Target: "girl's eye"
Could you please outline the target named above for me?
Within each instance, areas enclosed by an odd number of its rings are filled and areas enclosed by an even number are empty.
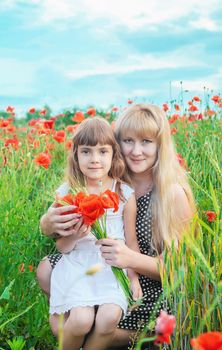
[[[90,153],[89,152],[89,150],[83,150],[85,149],[81,150],[81,153],[86,154]]]
[[[104,154],[108,152],[105,148],[104,150],[101,150],[101,154]]]

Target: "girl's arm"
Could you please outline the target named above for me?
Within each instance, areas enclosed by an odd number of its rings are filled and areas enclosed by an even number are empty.
[[[57,239],[56,243],[56,247],[59,252],[64,253],[68,253],[72,250],[73,250],[75,246],[77,241],[81,238],[85,236],[90,233],[90,226],[87,226],[83,224],[83,220],[81,219],[78,220],[80,221],[76,224],[74,233],[68,236],[60,237],[62,238]]]

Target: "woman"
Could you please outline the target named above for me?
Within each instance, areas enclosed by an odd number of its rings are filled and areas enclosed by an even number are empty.
[[[146,104],[140,104],[129,107],[117,121],[116,128],[116,137],[120,145],[128,169],[128,173],[137,199],[137,218],[136,227],[140,253],[135,252],[123,245],[117,240],[105,239],[98,241],[101,246],[102,255],[108,264],[122,268],[131,268],[140,274],[140,280],[144,296],[144,304],[121,321],[113,342],[117,347],[126,345],[135,334],[149,319],[153,313],[158,314],[162,306],[158,305],[157,301],[162,292],[159,269],[159,265],[162,261],[161,256],[165,247],[169,247],[173,241],[178,244],[185,229],[195,212],[195,207],[192,192],[188,183],[185,171],[179,164],[173,144],[168,121],[164,112],[157,106]],[[44,233],[48,235],[55,233],[66,235],[74,230],[77,239],[88,233],[88,228],[70,214],[63,223],[64,217],[59,215],[68,208],[55,208],[54,204],[43,217],[41,221],[41,227]],[[40,263],[38,274],[40,284],[45,291],[49,293],[49,281],[52,270],[48,259]]]

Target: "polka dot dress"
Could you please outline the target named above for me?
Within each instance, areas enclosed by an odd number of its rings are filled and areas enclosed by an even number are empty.
[[[120,322],[118,327],[122,329],[135,330],[141,329],[148,321],[154,311],[154,316],[159,314],[161,307],[160,305],[157,305],[157,301],[162,291],[161,282],[153,280],[146,276],[140,275],[140,282],[142,289],[144,298],[143,303],[138,309],[133,311],[123,319]],[[150,204],[151,196],[151,192],[149,192],[137,200],[137,214],[136,225],[137,237],[141,253],[145,254],[149,256],[156,256],[156,252],[152,249],[151,244],[152,231],[151,230],[151,208]]]

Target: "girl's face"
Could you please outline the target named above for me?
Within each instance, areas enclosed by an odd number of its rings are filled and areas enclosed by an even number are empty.
[[[158,147],[157,143],[155,139],[145,138],[140,138],[132,132],[128,132],[121,140],[121,145],[122,153],[129,168],[132,172],[136,174],[148,172],[148,174],[155,163],[157,156],[157,151]]]
[[[105,180],[108,176],[109,171],[111,167],[113,155],[113,151],[112,146],[107,144],[103,145],[98,144],[95,146],[88,146],[84,145],[78,146],[77,153],[78,157],[78,161],[80,169],[84,176],[89,180]]]

